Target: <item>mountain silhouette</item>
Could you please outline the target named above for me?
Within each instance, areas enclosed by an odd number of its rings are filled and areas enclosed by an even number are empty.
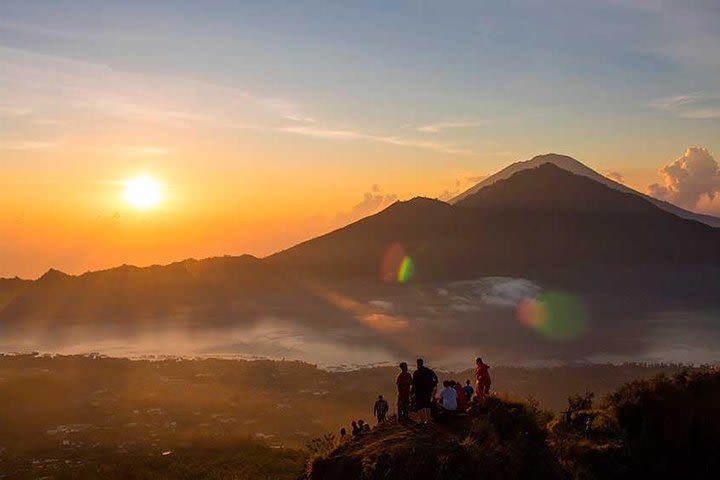
[[[720,227],[720,218],[714,216],[696,213],[686,210],[668,202],[655,198],[632,189],[622,184],[604,176],[575,159],[565,155],[551,153],[537,156],[529,160],[514,163],[493,175],[484,179],[469,189],[450,200],[449,203],[456,204],[486,187],[500,180],[506,179],[521,171],[535,168],[546,163],[550,163],[566,171],[589,178],[621,192],[632,194],[645,199],[659,208],[682,218],[694,220],[715,227]]]
[[[9,302],[18,295],[27,287],[31,285],[33,281],[21,279],[16,277],[17,278],[0,278],[0,310]]]
[[[720,260],[717,244],[720,239],[720,231],[704,224],[678,217],[633,194],[622,192],[584,176],[573,174],[551,163],[545,163],[536,168],[522,170],[508,178],[499,180],[451,205],[439,201],[420,198],[398,203],[375,215],[270,257],[270,262],[282,268],[311,275],[365,278],[377,277],[380,262],[388,246],[399,243],[414,263],[417,281],[467,279],[495,275],[528,276],[552,269],[606,267],[717,265]]]
[[[199,260],[187,260],[163,266],[156,265],[142,268],[125,265],[120,267],[73,276],[52,269],[21,290],[0,309],[0,327],[25,326],[43,326],[54,327],[61,324],[92,321],[98,324],[118,322],[125,328],[157,322],[173,322],[178,325],[198,323],[203,326],[251,323],[254,319],[268,314],[290,302],[299,313],[313,314],[317,301],[263,261],[249,255],[220,257]]]

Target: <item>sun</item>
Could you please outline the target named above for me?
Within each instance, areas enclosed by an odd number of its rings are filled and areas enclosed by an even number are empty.
[[[135,208],[146,209],[154,207],[162,200],[163,194],[163,188],[162,184],[153,178],[147,175],[142,175],[126,180],[124,183],[125,188],[124,197],[127,202]]]

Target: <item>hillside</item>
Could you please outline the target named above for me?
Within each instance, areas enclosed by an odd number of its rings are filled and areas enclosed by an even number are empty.
[[[326,437],[325,448],[310,458],[305,480],[441,479],[446,480],[473,478],[504,479],[533,478],[591,480],[683,477],[694,479],[716,478],[720,471],[717,455],[717,439],[720,434],[720,414],[715,406],[720,399],[720,372],[715,369],[627,383],[595,406],[592,394],[570,397],[566,411],[556,416],[542,411],[534,402],[521,402],[490,396],[478,412],[445,420],[426,426],[415,424],[403,425],[391,420],[368,433],[334,442]]]
[[[318,308],[318,301],[260,259],[247,255],[239,257],[221,257],[202,260],[187,260],[163,266],[139,267],[125,266],[73,276],[54,270],[49,271],[37,280],[26,284],[25,288],[16,290],[0,311],[0,326],[11,329],[16,325],[26,329],[45,325],[56,327],[63,323],[91,322],[96,326],[119,322],[123,328],[130,329],[151,324],[161,325],[169,323],[179,326],[201,323],[205,326],[233,324],[252,324],[259,316],[269,314],[291,301],[297,312],[311,313]],[[330,308],[322,303],[325,316]]]
[[[454,418],[430,425],[400,424],[393,419],[369,432],[340,443],[332,452],[311,459],[305,480],[378,480],[431,479],[458,480],[470,478],[508,479],[513,478],[564,479],[562,469],[545,442],[545,432],[539,421],[537,412],[520,403],[491,398],[482,414]]]
[[[32,284],[33,281],[16,278],[0,278],[0,311],[8,303],[22,292],[26,288]]]

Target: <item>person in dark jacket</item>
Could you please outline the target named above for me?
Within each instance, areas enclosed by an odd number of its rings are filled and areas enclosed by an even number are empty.
[[[383,398],[383,395],[379,395],[377,400],[374,405],[373,413],[377,420],[378,424],[384,422],[389,408],[388,402]]]
[[[474,393],[474,389],[471,385],[471,381],[469,379],[465,381],[467,382],[463,388],[466,394],[466,400],[469,404],[472,398]]]
[[[436,374],[430,369],[424,366],[424,360],[421,358],[417,358],[417,368],[413,375],[412,392],[415,402],[415,406],[422,423],[429,423],[431,419],[431,415],[432,397],[438,382]]]
[[[407,363],[403,362],[399,364],[400,371],[401,370],[396,379],[396,383],[398,391],[397,407],[398,411],[398,419],[401,423],[407,421],[410,407],[410,402],[411,390],[413,382],[413,377],[409,372]]]

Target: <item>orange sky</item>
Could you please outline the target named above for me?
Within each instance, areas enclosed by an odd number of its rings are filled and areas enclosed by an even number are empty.
[[[262,256],[365,216],[394,201],[419,195],[446,198],[511,163],[549,152],[570,155],[602,173],[619,173],[626,184],[644,192],[656,182],[656,193],[698,211],[720,214],[720,176],[715,158],[720,152],[720,48],[717,10],[632,2],[523,2],[465,3],[457,9],[440,2],[290,2],[278,7],[262,2],[101,2],[90,5],[62,1],[4,2],[0,22],[0,276],[37,277],[52,266],[73,274],[128,263],[140,265],[216,255],[249,253]],[[139,212],[123,200],[123,181],[141,174],[150,174],[165,185],[165,199],[155,208]],[[687,171],[658,173],[693,146],[707,148],[691,183],[671,185]]]
[[[168,262],[185,258],[247,253],[262,256],[358,219],[391,203],[395,198],[406,199],[419,195],[439,197],[446,191],[457,191],[469,187],[477,177],[489,174],[503,165],[502,160],[479,161],[475,171],[444,167],[445,155],[404,147],[378,150],[377,145],[327,145],[318,141],[318,145],[299,145],[293,152],[296,168],[274,168],[272,155],[248,147],[248,153],[209,151],[205,162],[191,163],[187,159],[201,153],[169,149],[160,153],[149,148],[128,151],[121,149],[92,152],[80,162],[60,154],[57,150],[21,153],[28,161],[25,168],[17,168],[4,178],[0,216],[3,253],[0,257],[0,275],[34,277],[52,267],[75,273],[127,263],[139,265]],[[151,175],[164,185],[164,196],[158,206],[144,210],[133,207],[124,199],[124,180],[143,173]],[[389,156],[402,167],[348,169],[348,164],[362,164],[365,156]],[[344,165],[330,163],[314,168],[308,158],[328,148],[345,159]],[[643,186],[654,176],[654,172],[626,169],[623,174],[627,183]],[[66,168],[51,168],[51,163],[66,164]],[[256,162],[265,168],[252,168]],[[239,158],[235,162],[224,156]],[[279,156],[290,152],[274,152]]]

